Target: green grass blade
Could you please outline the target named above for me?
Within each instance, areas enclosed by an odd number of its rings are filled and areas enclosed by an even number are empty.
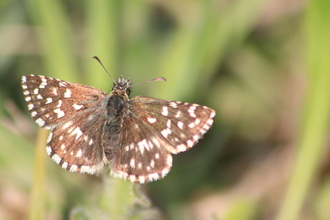
[[[86,19],[87,33],[87,45],[86,55],[83,59],[86,67],[86,80],[90,86],[94,86],[109,91],[113,82],[98,63],[91,56],[98,56],[102,61],[111,75],[116,79],[118,74],[120,59],[119,54],[120,43],[119,38],[121,30],[120,28],[121,20],[122,2],[113,0],[101,0],[99,1],[87,1],[86,5],[87,21]]]
[[[34,172],[33,182],[31,190],[30,200],[29,215],[29,219],[34,220],[40,220],[44,219],[45,215],[45,198],[44,194],[45,190],[45,160],[46,156],[45,151],[45,145],[48,133],[48,131],[43,129],[39,129],[38,135],[36,140]]]
[[[324,147],[326,136],[328,131],[330,107],[330,101],[329,97],[330,91],[330,76],[329,72],[330,68],[330,30],[329,26],[330,20],[330,2],[322,0],[315,0],[310,2],[306,12],[305,29],[306,44],[307,66],[309,76],[309,89],[305,109],[305,117],[301,129],[297,158],[295,162],[291,179],[277,220],[292,220],[299,219],[299,214],[302,210],[302,207],[312,182],[320,161]]]
[[[42,53],[44,59],[46,72],[45,75],[47,75],[58,78],[73,82],[77,82],[79,80],[77,68],[74,56],[75,56],[74,50],[73,37],[70,31],[69,20],[66,16],[63,4],[56,0],[27,0],[30,16],[34,21],[37,26],[37,35],[40,40]]]

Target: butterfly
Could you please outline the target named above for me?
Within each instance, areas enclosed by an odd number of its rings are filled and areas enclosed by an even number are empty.
[[[168,101],[149,97],[137,96],[129,99],[131,84],[131,80],[125,80],[122,76],[116,81],[112,90],[108,95],[100,89],[39,75],[24,75],[22,79],[22,89],[28,109],[34,121],[42,128],[51,130],[46,145],[46,152],[55,162],[68,171],[92,174],[99,173],[107,163],[111,167],[111,175],[134,182],[144,183],[164,178],[172,167],[172,154],[176,154],[187,150],[194,146],[212,126],[215,114],[214,110],[206,106],[175,101]],[[150,81],[166,80],[163,78],[158,78]]]

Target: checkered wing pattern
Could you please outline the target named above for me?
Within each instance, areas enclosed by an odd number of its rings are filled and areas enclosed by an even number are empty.
[[[103,168],[104,154],[103,149],[100,143],[100,139],[102,132],[102,128],[105,121],[104,117],[101,117],[102,109],[101,107],[106,96],[104,92],[95,88],[39,75],[27,75],[22,77],[22,84],[23,92],[27,105],[32,117],[38,125],[46,129],[53,129],[48,137],[46,149],[47,153],[54,161],[65,169],[74,172],[88,173],[92,174],[97,172]]]
[[[172,165],[172,158],[171,153],[174,154],[185,151],[197,143],[211,126],[215,115],[215,111],[205,106],[193,104],[162,100],[153,98],[137,96],[130,100],[130,113],[128,117],[124,118],[120,140],[121,145],[116,152],[112,169],[113,174],[122,178],[141,183],[155,180],[163,177],[169,172]]]
[[[67,121],[56,126],[50,133],[47,141],[46,150],[49,156],[58,164],[63,168],[72,172],[88,173],[91,174],[97,173],[103,169],[104,165],[107,161],[104,154],[104,150],[102,146],[101,139],[105,120],[102,114],[100,114],[99,109],[94,108],[88,111],[84,111],[76,114]]]
[[[39,126],[52,130],[47,141],[46,150],[49,156],[64,169],[75,172],[94,174],[102,170],[105,164],[109,164],[113,175],[134,182],[144,183],[162,178],[170,171],[172,164],[172,155],[182,152],[194,146],[197,142],[211,127],[215,115],[215,111],[205,106],[193,104],[162,100],[148,97],[136,96],[129,100],[130,88],[130,81],[120,77],[109,95],[98,89],[91,87],[43,76],[27,75],[22,77],[22,87],[27,105],[32,117]]]
[[[60,123],[63,123],[75,114],[86,110],[89,111],[94,108],[98,108],[102,103],[103,100],[107,95],[101,90],[91,87],[73,83],[48,77],[36,75],[27,75],[22,77],[22,84],[23,92],[27,105],[32,117],[38,125],[46,129],[52,129]]]

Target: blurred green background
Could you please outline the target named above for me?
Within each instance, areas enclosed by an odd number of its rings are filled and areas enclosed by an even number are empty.
[[[305,1],[247,0],[226,1],[205,0],[159,1],[151,0],[122,1],[110,0],[81,1],[67,0],[1,0],[0,6],[0,219],[172,219],[273,220],[317,219],[330,220],[329,137],[330,79],[330,0]],[[91,57],[97,55],[115,79],[122,75],[136,83],[163,76],[168,82],[157,82],[135,87],[131,96],[141,95],[170,100],[193,102],[209,106],[217,111],[214,126],[193,149],[175,156],[172,170],[165,179],[144,185],[136,190],[135,185],[121,180],[113,179],[108,175],[92,176],[66,172],[45,155],[44,140],[47,134],[39,129],[28,113],[20,87],[20,76],[27,74],[39,74],[88,85],[110,92],[113,83],[97,62]]]

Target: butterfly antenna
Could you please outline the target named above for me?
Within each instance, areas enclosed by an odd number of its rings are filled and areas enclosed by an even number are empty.
[[[115,81],[114,79],[105,67],[101,61],[97,56],[93,56],[93,59],[97,60],[106,72],[114,82],[116,85],[117,85],[116,79]]]
[[[140,85],[152,82],[159,81],[165,81],[166,83],[166,79],[162,77],[158,77],[160,78],[157,78],[143,82],[136,84],[132,86],[130,86],[130,88]]]

